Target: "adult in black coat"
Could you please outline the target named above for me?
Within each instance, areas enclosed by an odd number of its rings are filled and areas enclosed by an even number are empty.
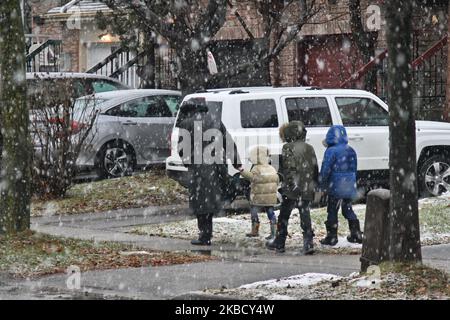
[[[216,112],[213,106],[208,107],[207,105],[189,103],[182,106],[184,118],[180,122],[178,127],[187,130],[191,139],[191,151],[189,155],[184,155],[183,160],[184,163],[192,174],[192,179],[189,186],[189,199],[190,206],[197,218],[198,223],[199,235],[198,239],[192,240],[190,244],[197,245],[210,245],[213,231],[213,225],[212,221],[213,215],[222,209],[227,186],[227,168],[225,152],[226,142],[226,130],[220,118],[220,112]],[[205,132],[211,129],[215,129],[212,133],[216,133],[216,137],[212,137],[211,140],[203,139]],[[216,138],[223,139],[222,144],[218,143],[214,144]],[[210,148],[212,144],[218,148]],[[210,154],[204,150],[211,150]],[[204,156],[209,154],[209,159]],[[195,137],[199,141],[194,141]]]

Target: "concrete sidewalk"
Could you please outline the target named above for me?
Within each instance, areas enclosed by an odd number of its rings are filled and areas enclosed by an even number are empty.
[[[291,252],[281,255],[270,252],[244,256],[236,260],[226,259],[212,262],[158,267],[139,268],[99,271],[89,271],[81,275],[81,290],[71,291],[66,287],[67,276],[63,274],[45,277],[35,281],[9,283],[10,288],[16,286],[16,291],[26,293],[28,297],[33,297],[33,293],[39,297],[51,298],[104,299],[171,299],[175,298],[194,299],[198,296],[198,292],[208,288],[232,288],[254,282],[312,272],[317,273],[327,273],[346,276],[354,272],[358,272],[360,267],[359,255],[324,255],[302,256]],[[444,259],[441,254],[448,256],[450,251],[450,245],[425,247],[423,251],[424,263],[437,267],[441,267],[450,272],[450,259]]]
[[[66,284],[67,276],[63,274],[45,277],[38,280],[21,282],[0,278],[3,283],[0,290],[0,297],[57,298],[97,299],[102,298],[119,299],[123,298],[146,299],[194,298],[191,292],[200,291],[207,288],[235,287],[249,283],[311,272],[328,273],[346,276],[353,272],[358,272],[360,267],[359,255],[322,255],[304,256],[291,251],[281,255],[263,249],[239,248],[232,244],[226,245],[214,245],[210,247],[196,247],[184,240],[145,236],[124,233],[139,224],[159,223],[192,218],[186,208],[168,207],[163,208],[151,207],[153,208],[124,210],[106,213],[36,218],[31,219],[33,230],[54,235],[101,241],[116,241],[133,244],[146,249],[174,251],[189,251],[218,256],[220,260],[212,262],[170,266],[139,268],[86,272],[81,275],[81,290],[69,291]],[[423,247],[424,263],[450,272],[450,245]]]

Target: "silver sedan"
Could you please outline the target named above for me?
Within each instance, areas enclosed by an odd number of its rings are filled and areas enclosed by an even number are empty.
[[[84,144],[77,160],[77,166],[80,171],[95,169],[100,177],[119,177],[130,173],[134,170],[151,164],[164,163],[170,152],[170,136],[182,94],[176,91],[149,89],[141,90],[127,90],[107,92],[79,98],[75,104],[75,112],[82,112],[86,107],[95,109],[97,114],[91,134]]]

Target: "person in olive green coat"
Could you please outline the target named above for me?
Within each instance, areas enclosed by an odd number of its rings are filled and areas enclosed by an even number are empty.
[[[315,152],[312,146],[305,142],[307,131],[304,125],[301,121],[293,121],[280,128],[280,136],[286,143],[283,147],[280,162],[280,168],[279,172],[282,178],[281,195],[282,193],[282,201],[280,213],[278,220],[278,236],[272,241],[266,243],[267,248],[279,252],[285,252],[285,243],[288,232],[288,223],[291,212],[295,207],[299,207],[299,211],[301,220],[301,227],[303,231],[303,250],[304,254],[312,254],[314,251],[313,240],[314,234],[312,228],[310,214],[310,205],[314,198],[315,193],[318,181],[318,164]]]
[[[259,229],[260,223],[258,215],[259,211],[264,210],[267,214],[271,228],[271,234],[265,239],[269,240],[274,238],[276,233],[276,217],[274,211],[274,206],[277,202],[277,195],[279,179],[276,169],[269,164],[269,149],[264,146],[259,146],[251,150],[250,155],[250,160],[253,165],[252,169],[248,171],[241,169],[240,170],[242,177],[250,181],[251,185],[250,199],[251,209],[252,228],[251,232],[246,235],[249,237],[255,237],[259,236]]]

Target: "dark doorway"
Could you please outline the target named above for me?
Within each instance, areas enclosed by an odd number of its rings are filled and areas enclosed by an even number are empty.
[[[340,83],[346,80],[364,64],[359,51],[355,43],[350,35],[325,35],[327,36],[307,37],[298,44],[298,72],[297,74],[298,84],[302,86],[315,86],[325,88],[335,88],[339,87]]]

